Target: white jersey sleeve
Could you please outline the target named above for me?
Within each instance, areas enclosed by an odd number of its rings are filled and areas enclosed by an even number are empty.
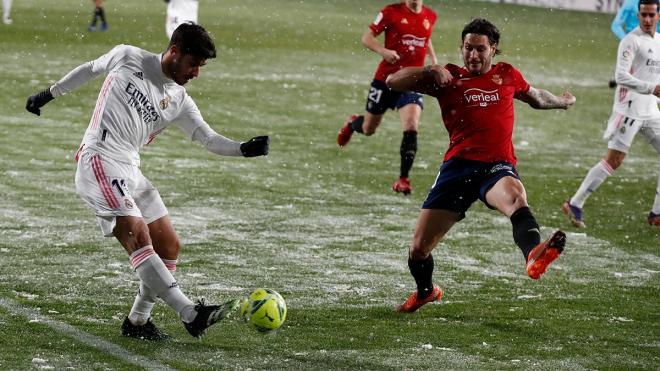
[[[642,67],[633,65],[640,62],[635,63],[636,56],[637,56],[640,49],[640,39],[636,35],[632,35],[629,37],[625,37],[620,43],[618,49],[615,76],[617,84],[622,85],[628,88],[632,89],[641,94],[651,94],[655,86],[652,82],[642,80],[633,75],[633,71],[637,71],[638,69],[632,67]]]
[[[87,62],[75,68],[53,85],[50,90],[53,97],[59,97],[79,87],[90,80],[109,71],[120,62],[122,57],[125,53],[126,45],[118,45],[109,52],[95,60]]]
[[[182,111],[177,119],[175,124],[193,140],[201,143],[209,151],[216,154],[227,156],[241,156],[240,145],[242,143],[230,139],[223,136],[214,131],[204,120],[198,108],[190,96],[186,95]]]

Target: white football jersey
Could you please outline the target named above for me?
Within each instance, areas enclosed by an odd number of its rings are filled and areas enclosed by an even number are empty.
[[[660,111],[658,107],[658,98],[653,95],[654,87],[660,83],[660,33],[656,32],[654,38],[637,27],[622,39],[618,48],[616,71],[617,88],[615,92],[613,111],[634,119],[655,119],[660,118]]]
[[[81,150],[89,149],[118,161],[139,166],[140,162],[139,149],[153,141],[157,135],[173,123],[180,128],[192,139],[196,130],[201,128],[203,132],[214,132],[204,120],[198,108],[183,86],[179,85],[164,75],[161,66],[161,54],[154,54],[136,47],[125,45],[118,45],[106,54],[95,60],[84,64],[76,68],[50,88],[54,97],[58,97],[103,73],[108,74],[101,88],[92,117],[81,144]],[[230,151],[232,155],[239,155],[238,142],[229,141],[231,146]]]

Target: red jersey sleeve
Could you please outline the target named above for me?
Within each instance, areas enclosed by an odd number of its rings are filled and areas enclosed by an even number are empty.
[[[525,79],[520,71],[513,66],[509,66],[511,70],[511,76],[513,77],[515,90],[514,97],[519,100],[520,94],[525,93],[530,89],[530,85]]]
[[[388,28],[392,21],[392,13],[389,6],[382,9],[376,17],[376,19],[368,26],[375,36],[380,34]]]

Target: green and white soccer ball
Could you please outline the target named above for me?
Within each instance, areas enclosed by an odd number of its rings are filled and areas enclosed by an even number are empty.
[[[286,303],[280,294],[273,290],[262,288],[258,288],[253,291],[246,300],[241,303],[241,317],[253,327],[262,332],[267,332],[275,330],[281,327],[286,318],[287,310]]]

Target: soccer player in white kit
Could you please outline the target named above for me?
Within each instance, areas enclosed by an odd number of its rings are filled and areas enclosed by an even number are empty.
[[[659,0],[640,0],[638,7],[639,26],[626,35],[619,44],[617,55],[616,76],[617,88],[615,92],[613,108],[604,137],[608,142],[608,150],[604,158],[590,170],[575,194],[563,204],[563,211],[575,227],[585,227],[583,210],[583,206],[586,200],[622,163],[637,133],[641,133],[649,142],[656,151],[660,153],[660,111],[658,107],[658,97],[660,97],[660,34],[656,30],[659,18]],[[659,174],[654,203],[648,217],[648,224],[660,227],[660,176]]]
[[[171,37],[175,29],[182,23],[189,22],[198,23],[198,0],[164,0],[168,3],[166,19],[166,31],[168,39]]]
[[[212,39],[202,26],[186,22],[176,29],[165,53],[155,54],[129,45],[119,45],[98,59],[80,65],[49,88],[28,98],[26,109],[40,116],[40,107],[102,74],[108,74],[100,90],[92,117],[76,156],[78,164],[75,180],[77,192],[95,212],[104,236],[117,238],[130,256],[130,261],[140,280],[140,288],[130,313],[122,324],[122,335],[151,340],[160,340],[168,337],[152,324],[150,314],[158,296],[178,313],[191,336],[200,337],[207,328],[228,315],[238,307],[238,300],[231,300],[221,305],[207,305],[201,300],[197,305],[184,295],[173,276],[180,248],[180,242],[158,191],[141,172],[139,151],[141,147],[152,142],[158,134],[172,124],[178,127],[190,138],[203,144],[209,151],[220,155],[249,157],[267,155],[269,140],[268,136],[256,137],[246,142],[237,142],[215,132],[205,121],[183,85],[197,76],[208,59],[216,58],[216,49]]]

